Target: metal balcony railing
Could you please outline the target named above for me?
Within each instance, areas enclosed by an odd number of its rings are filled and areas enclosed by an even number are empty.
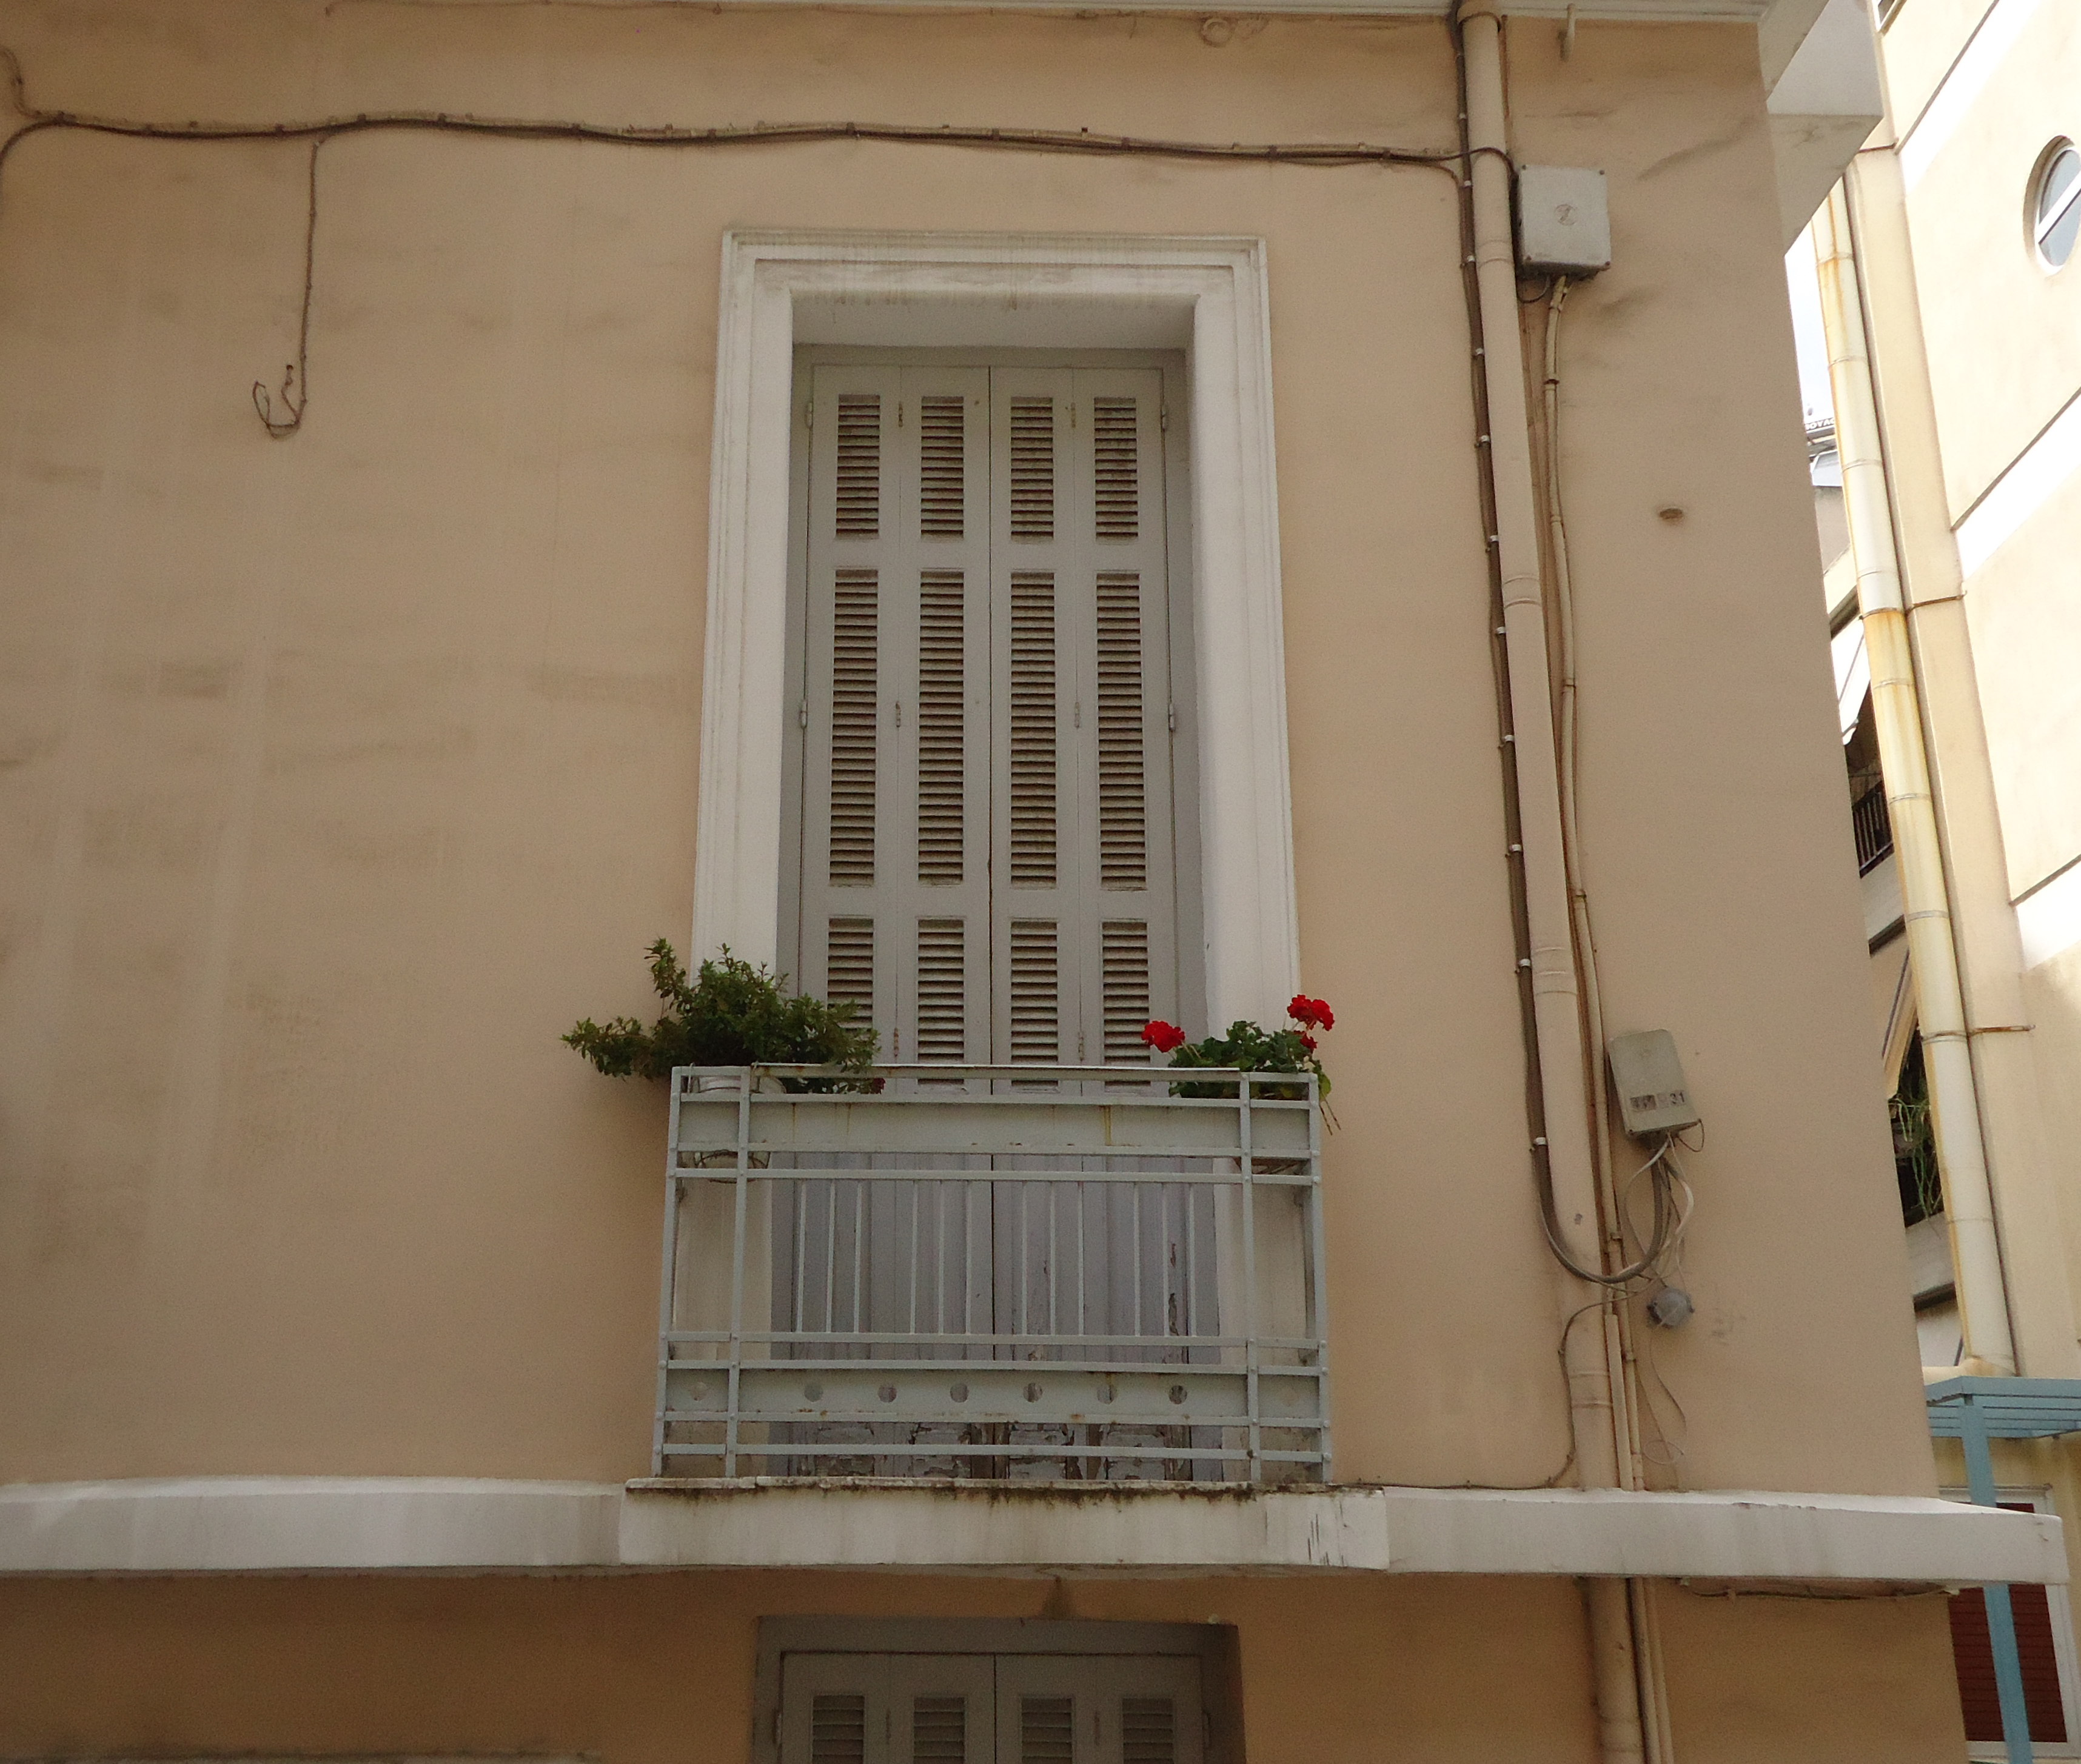
[[[1313,1076],[1194,1071],[1188,1096],[1146,1067],[962,1066],[877,1068],[877,1094],[793,1093],[806,1068],[680,1069],[672,1080],[654,1461],[654,1473],[1266,1482],[1327,1480],[1331,1459],[1320,1164],[1321,1108]]]
[[[1852,819],[1860,875],[1868,874],[1894,850],[1894,839],[1883,783],[1872,785],[1852,801]]]

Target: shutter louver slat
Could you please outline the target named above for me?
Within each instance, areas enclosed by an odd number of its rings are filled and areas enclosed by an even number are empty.
[[[1173,1699],[1167,1698],[1129,1698],[1123,1699],[1121,1708],[1122,1764],[1174,1764],[1176,1753],[1176,1725]]]
[[[966,1058],[966,937],[965,920],[955,918],[921,918],[918,926],[916,981],[917,1010],[916,1055],[925,1064],[959,1063]]]
[[[1102,925],[1103,1042],[1106,1064],[1146,1063],[1152,1052],[1140,1036],[1151,1014],[1149,927],[1146,921],[1107,921]]]
[[[1021,1699],[1020,1724],[1020,1764],[1071,1764],[1074,1758],[1074,1699],[1066,1696],[1027,1696]]]
[[[965,532],[965,401],[961,396],[927,395],[919,400],[920,450],[920,531],[925,537],[961,539]]]
[[[1010,534],[1014,540],[1049,540],[1054,537],[1054,465],[1055,444],[1054,403],[1051,397],[1014,397],[1010,401]]]
[[[1148,884],[1143,682],[1140,578],[1132,573],[1104,573],[1097,578],[1097,675],[1100,864],[1101,887],[1111,890],[1145,890]]]
[[[878,652],[878,572],[870,569],[840,569],[836,573],[834,611],[830,823],[830,884],[834,887],[871,887],[875,880]]]
[[[1009,981],[1010,1056],[1014,1064],[1053,1064],[1060,1058],[1058,925],[1053,920],[1013,920],[1010,926],[1011,973]]]
[[[912,1764],[962,1764],[966,1751],[966,1699],[957,1696],[919,1696],[913,1700]]]
[[[1009,825],[1011,883],[1014,888],[1052,888],[1056,885],[1057,847],[1057,734],[1055,582],[1052,572],[1014,573],[1011,586],[1009,746]]]
[[[826,1000],[835,1005],[850,1002],[856,1006],[855,1022],[864,1025],[872,1022],[874,997],[874,923],[869,918],[832,918],[827,928]]]
[[[1095,534],[1099,540],[1131,540],[1138,537],[1140,499],[1137,405],[1133,397],[1102,397],[1093,400]]]
[[[877,393],[845,393],[838,397],[835,535],[839,539],[873,539],[880,535],[881,399]]]
[[[812,1701],[810,1764],[864,1764],[866,1732],[865,1697],[859,1695],[817,1695]]]
[[[918,700],[918,872],[919,882],[933,886],[955,886],[963,882],[965,838],[965,578],[963,571],[926,571],[921,575]]]

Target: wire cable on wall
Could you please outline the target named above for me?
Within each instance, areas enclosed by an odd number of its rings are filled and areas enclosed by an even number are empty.
[[[281,439],[297,431],[307,405],[309,338],[317,213],[317,156],[324,142],[338,136],[372,132],[448,132],[523,141],[570,141],[684,149],[853,141],[1080,157],[1139,157],[1203,163],[1256,163],[1321,169],[1404,166],[1441,171],[1461,183],[1462,153],[1401,148],[1365,142],[1221,142],[1095,133],[1091,131],[835,120],[716,126],[603,124],[575,120],[538,120],[423,110],[365,111],[262,124],[193,121],[178,124],[40,107],[31,101],[19,58],[2,45],[12,107],[23,124],[0,144],[0,173],[20,142],[38,133],[61,129],[130,139],[189,141],[309,141],[312,143],[304,300],[297,359],[275,396],[255,382],[254,406],[270,435]],[[277,396],[286,414],[273,413]]]

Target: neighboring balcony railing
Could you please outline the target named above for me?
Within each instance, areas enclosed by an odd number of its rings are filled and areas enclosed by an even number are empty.
[[[1313,1076],[1194,1071],[1188,1096],[1147,1067],[882,1067],[878,1094],[789,1094],[804,1069],[681,1069],[671,1084],[654,1473],[1271,1482],[1327,1480],[1331,1460],[1320,1162],[1322,1111]]]
[[[1852,802],[1852,818],[1860,875],[1869,874],[1894,848],[1894,839],[1883,783],[1869,788]]]

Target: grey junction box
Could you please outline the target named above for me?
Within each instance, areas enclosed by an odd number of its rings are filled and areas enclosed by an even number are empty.
[[[1701,1116],[1688,1096],[1688,1084],[1672,1035],[1665,1029],[1629,1033],[1612,1038],[1608,1048],[1612,1080],[1626,1133],[1637,1137],[1647,1137],[1676,1131],[1697,1124]]]
[[[1589,168],[1527,166],[1516,170],[1519,265],[1528,272],[1582,278],[1608,268],[1611,262],[1611,239],[1606,178],[1602,170]]]

